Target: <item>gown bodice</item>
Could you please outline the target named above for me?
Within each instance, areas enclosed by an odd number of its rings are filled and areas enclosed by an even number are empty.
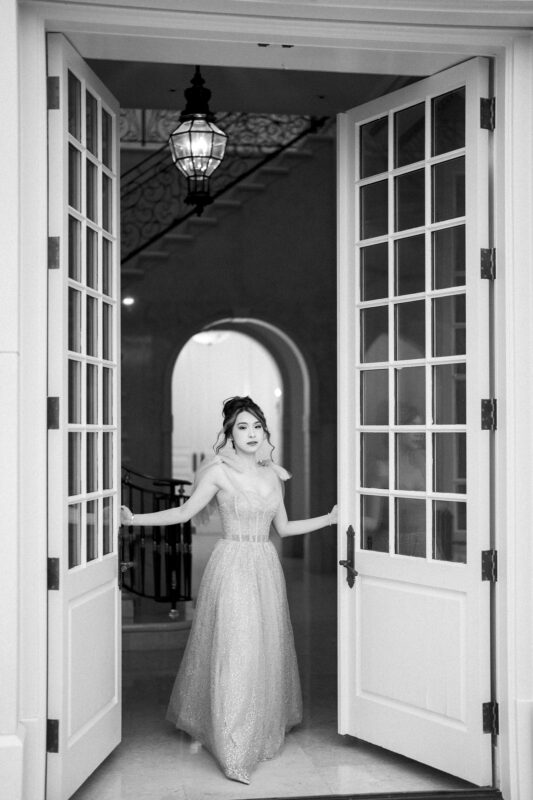
[[[270,532],[270,527],[280,501],[279,491],[272,490],[266,497],[252,490],[242,491],[220,490],[217,495],[217,503],[222,522],[223,534],[223,539],[228,541],[251,542],[265,542],[269,540]]]

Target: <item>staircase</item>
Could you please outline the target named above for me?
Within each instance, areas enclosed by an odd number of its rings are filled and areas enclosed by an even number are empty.
[[[267,190],[278,181],[285,179],[301,161],[312,159],[319,148],[331,145],[334,140],[335,130],[333,122],[324,118],[317,123],[312,123],[289,142],[269,153],[248,161],[243,169],[240,156],[240,170],[233,164],[227,165],[224,161],[216,174],[220,181],[212,187],[213,204],[207,206],[200,216],[195,210],[184,205],[181,196],[176,207],[177,213],[173,220],[160,226],[160,231],[146,238],[146,242],[128,250],[123,242],[122,279],[142,277],[152,264],[164,262],[179,249],[185,248],[193,243],[204,231],[220,226],[227,215],[239,212],[250,197]],[[172,165],[171,179],[179,181],[185,191],[185,180]],[[166,152],[162,152],[161,158],[166,157]]]

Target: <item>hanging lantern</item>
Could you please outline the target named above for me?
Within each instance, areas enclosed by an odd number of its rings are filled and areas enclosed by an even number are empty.
[[[208,102],[211,96],[211,91],[204,87],[204,81],[197,65],[191,87],[185,90],[186,106],[180,117],[180,125],[169,135],[169,144],[174,164],[188,179],[188,192],[185,202],[196,206],[198,215],[203,211],[204,206],[212,202],[209,192],[209,178],[221,162],[224,156],[228,136],[216,126],[214,114],[209,110]]]

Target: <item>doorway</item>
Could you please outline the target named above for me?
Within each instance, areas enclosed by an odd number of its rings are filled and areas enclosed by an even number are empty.
[[[212,456],[217,433],[220,428],[222,403],[227,398],[236,395],[251,395],[265,413],[275,450],[273,456],[278,463],[283,463],[283,383],[280,371],[270,353],[252,337],[242,333],[219,328],[196,333],[186,344],[177,358],[172,377],[172,477],[190,479],[203,460]]]
[[[212,458],[221,423],[222,403],[232,395],[251,396],[264,412],[274,448],[272,456],[277,463],[283,464],[283,382],[279,368],[270,353],[252,337],[243,333],[218,328],[199,332],[188,341],[178,355],[172,375],[172,477],[193,481],[195,473],[204,460]],[[199,584],[207,561],[220,535],[221,525],[218,514],[213,514],[209,520],[194,523],[191,586],[193,598],[197,597]]]

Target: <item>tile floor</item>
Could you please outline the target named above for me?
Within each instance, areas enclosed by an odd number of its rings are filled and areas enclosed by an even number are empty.
[[[123,742],[75,794],[71,800],[196,800],[317,796],[324,797],[335,794],[461,789],[471,786],[457,779],[349,737],[339,736],[336,731],[336,645],[335,616],[336,600],[334,576],[314,575],[304,572],[301,561],[295,559],[284,562],[303,689],[305,714],[303,724],[288,735],[283,751],[273,760],[259,764],[248,787],[225,778],[208,752],[184,734],[176,731],[164,719],[166,706],[182,650],[127,651],[123,659]]]

